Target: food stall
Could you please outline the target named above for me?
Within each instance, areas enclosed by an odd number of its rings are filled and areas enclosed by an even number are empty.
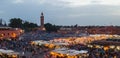
[[[56,49],[50,52],[49,55],[50,55],[49,58],[53,58],[51,57],[58,58],[85,58],[89,56],[88,51],[84,50],[81,50],[79,51],[66,48],[62,48],[60,49]]]
[[[12,51],[14,50],[8,50],[0,49],[0,57],[5,58],[19,58],[19,53],[17,52]]]

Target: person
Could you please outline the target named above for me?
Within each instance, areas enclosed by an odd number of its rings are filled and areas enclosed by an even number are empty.
[[[28,56],[28,58],[33,58],[30,56]]]
[[[22,52],[22,56],[23,55],[26,53]]]
[[[22,58],[26,58],[26,56],[22,56]]]

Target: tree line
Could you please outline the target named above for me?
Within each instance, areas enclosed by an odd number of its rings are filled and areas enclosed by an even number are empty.
[[[17,18],[12,18],[11,20],[10,18],[10,23],[7,25],[13,28],[20,28],[25,30],[26,31],[30,31],[34,28],[39,26],[35,23],[30,22],[22,20],[23,19]]]
[[[26,32],[31,31],[39,27],[36,23],[34,23],[22,20],[21,18],[12,18],[11,20],[10,18],[10,23],[7,25],[13,28],[20,28],[26,31]],[[76,24],[77,25],[67,26],[60,26],[49,23],[47,23],[45,24],[44,25],[47,32],[57,32],[57,30],[58,30],[62,27],[69,28],[73,28],[84,29],[88,28],[86,29],[97,28],[104,28],[108,26],[79,26]],[[115,26],[113,27],[120,28],[120,26]],[[6,25],[6,24],[5,23],[5,25]]]
[[[36,23],[32,23],[32,22],[25,21],[19,18],[12,18],[11,20],[10,18],[10,23],[7,25],[13,28],[20,28],[26,31],[27,32],[31,31],[37,28],[38,27],[39,27]],[[44,25],[47,32],[57,32],[57,31],[60,27],[61,26],[52,25],[51,23],[48,23],[44,24]]]

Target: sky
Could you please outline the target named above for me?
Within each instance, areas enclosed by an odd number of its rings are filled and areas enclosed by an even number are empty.
[[[0,18],[1,18],[8,23],[11,18],[20,18],[27,21],[37,23],[39,26],[40,24],[40,16],[41,12],[43,12],[45,17],[45,23],[49,23],[57,25],[73,25],[77,24],[81,26],[96,25],[102,25],[100,26],[107,25],[116,25],[120,26],[120,0],[0,0]]]

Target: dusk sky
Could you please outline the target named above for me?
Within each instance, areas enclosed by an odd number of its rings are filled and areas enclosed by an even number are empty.
[[[39,25],[40,21],[39,22],[40,17],[40,13],[43,12],[45,17],[45,23],[49,23],[48,22],[53,24],[60,25],[73,25],[77,24],[81,26],[82,25],[112,25],[119,25],[120,27],[120,0],[0,0],[0,18],[1,18],[8,23],[11,18],[20,18],[24,20],[36,23]]]

